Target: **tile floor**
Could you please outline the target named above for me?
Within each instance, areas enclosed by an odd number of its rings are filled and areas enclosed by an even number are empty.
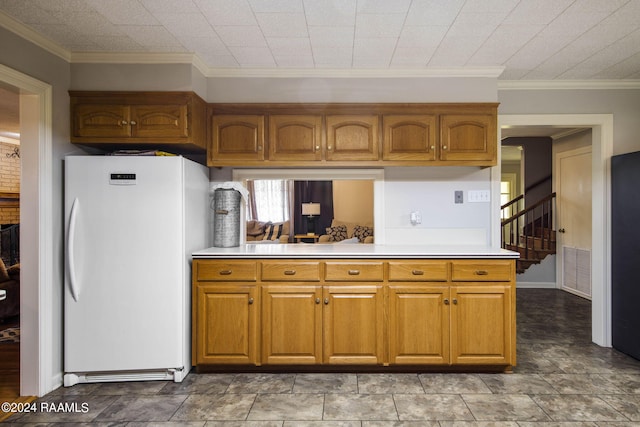
[[[611,349],[601,348],[590,343],[590,302],[561,291],[518,289],[518,365],[512,374],[192,374],[179,384],[160,382],[79,385],[57,390],[38,401],[58,405],[65,402],[77,405],[78,412],[26,414],[9,418],[9,425],[53,425],[154,426],[353,426],[370,427],[401,426],[453,427],[489,426],[531,427],[607,427],[640,426],[640,362]]]

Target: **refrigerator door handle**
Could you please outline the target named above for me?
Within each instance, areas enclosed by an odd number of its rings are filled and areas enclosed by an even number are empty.
[[[75,271],[75,260],[74,256],[75,250],[74,251],[75,234],[77,217],[77,213],[79,209],[79,199],[75,197],[71,210],[69,222],[67,249],[67,255],[69,276],[70,290],[75,301],[77,302],[79,296],[77,286],[77,281]]]

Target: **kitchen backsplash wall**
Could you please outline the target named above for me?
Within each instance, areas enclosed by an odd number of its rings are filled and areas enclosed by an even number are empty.
[[[470,167],[418,167],[414,168],[385,168],[385,239],[387,244],[424,244],[447,245],[455,244],[490,245],[491,201],[471,202],[469,198],[469,191],[490,191],[490,170]],[[415,211],[420,217],[421,223],[412,225],[410,215]],[[462,203],[455,203],[455,191],[462,191]]]

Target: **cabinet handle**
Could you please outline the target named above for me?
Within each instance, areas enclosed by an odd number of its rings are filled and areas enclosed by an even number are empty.
[[[420,270],[412,270],[412,274],[415,275],[424,275],[424,271]]]
[[[263,146],[262,148],[262,146],[258,146],[257,149],[258,151],[262,151]]]
[[[360,270],[348,270],[348,274],[351,275],[358,275],[360,274]]]
[[[457,305],[458,303],[458,301],[455,297],[452,301],[454,305]]]
[[[332,146],[330,144],[327,148],[328,150],[332,150]]]
[[[315,148],[316,151],[320,149],[320,146],[316,145]]]
[[[121,125],[125,126],[123,125],[128,125],[128,122],[126,120],[122,120],[121,123]]]
[[[476,269],[475,274],[478,275],[484,276],[489,274],[490,273],[486,270],[477,270]]]
[[[430,148],[431,150],[435,150],[435,146],[432,145]]]
[[[325,298],[324,300],[324,304],[327,305],[329,304],[329,298]]]
[[[444,304],[447,305],[449,305],[449,299],[447,298],[444,299]]]
[[[249,298],[248,302],[250,306],[251,305],[254,303],[254,298]]]
[[[447,150],[447,146],[445,144],[442,148],[443,150]]]
[[[129,123],[132,125],[137,125],[137,122],[133,120]]]
[[[285,270],[284,272],[284,276],[285,275],[291,276],[296,274],[296,270]]]
[[[321,301],[320,298],[316,298],[315,301],[316,304],[320,304]]]
[[[222,270],[218,273],[221,275],[230,275],[232,274],[232,270]]]

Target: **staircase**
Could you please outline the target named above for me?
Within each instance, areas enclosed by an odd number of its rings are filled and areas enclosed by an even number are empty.
[[[532,265],[538,264],[547,256],[556,253],[556,233],[553,229],[553,212],[556,194],[552,193],[528,208],[517,208],[524,200],[524,196],[519,196],[501,207],[503,214],[503,219],[509,211],[509,216],[501,221],[502,229],[502,248],[518,252],[521,256],[516,262],[516,270],[519,275]]]

